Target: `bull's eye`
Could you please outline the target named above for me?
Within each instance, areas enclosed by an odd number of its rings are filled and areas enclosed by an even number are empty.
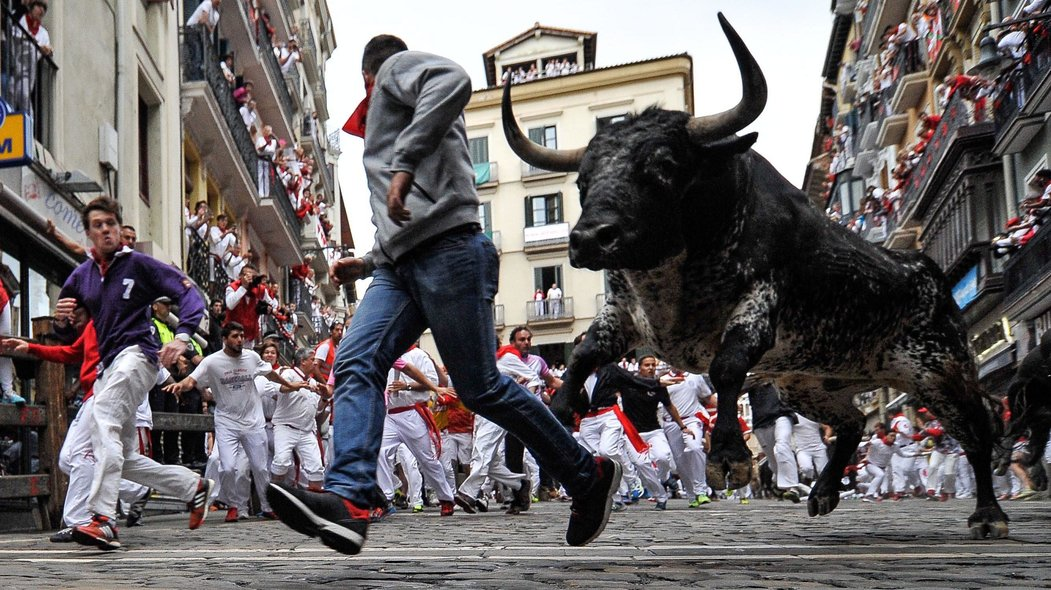
[[[676,175],[677,165],[671,149],[667,147],[660,147],[653,151],[645,160],[645,174],[649,176],[658,183],[665,186],[671,186]]]
[[[588,184],[582,177],[578,177],[577,181],[577,185],[579,196],[579,201],[583,204],[586,196]]]

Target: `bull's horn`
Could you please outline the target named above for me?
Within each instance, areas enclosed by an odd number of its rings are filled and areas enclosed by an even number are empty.
[[[691,137],[696,141],[705,142],[729,136],[744,128],[760,115],[765,106],[767,98],[767,87],[763,73],[744,43],[723,15],[719,13],[718,18],[722,28],[729,41],[738,63],[742,79],[742,99],[735,107],[719,114],[695,117],[688,122],[687,128]]]
[[[582,148],[574,150],[562,150],[546,148],[533,142],[523,134],[518,125],[512,109],[510,95],[511,81],[509,76],[504,86],[502,105],[502,115],[504,134],[511,148],[522,160],[535,167],[558,172],[576,172],[586,149]]]

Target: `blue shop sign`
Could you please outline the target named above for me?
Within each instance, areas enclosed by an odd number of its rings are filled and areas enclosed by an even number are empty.
[[[978,292],[978,265],[971,268],[958,283],[953,287],[952,292],[953,297],[960,309],[964,309],[977,298]]]

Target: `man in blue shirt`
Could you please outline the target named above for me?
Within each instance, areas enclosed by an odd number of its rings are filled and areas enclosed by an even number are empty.
[[[62,288],[56,307],[56,317],[70,317],[78,302],[91,313],[98,336],[100,361],[95,389],[95,405],[92,416],[92,443],[97,463],[88,504],[94,516],[91,523],[74,528],[74,539],[79,543],[109,550],[121,547],[114,522],[120,478],[126,478],[187,501],[191,513],[189,528],[198,528],[207,514],[207,500],[213,483],[180,466],[159,464],[139,453],[135,438],[135,410],[143,401],[157,377],[158,363],[169,365],[185,352],[192,335],[204,312],[204,302],[191,283],[180,271],[123,245],[120,236],[120,205],[113,199],[101,197],[89,202],[82,214],[82,222],[92,247],[89,259],[73,271]],[[182,316],[174,339],[162,347],[151,320],[151,303],[160,296],[166,296],[179,303]]]

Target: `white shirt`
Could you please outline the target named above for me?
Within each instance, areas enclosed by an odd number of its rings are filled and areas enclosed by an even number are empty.
[[[233,232],[229,232],[224,236],[222,230],[217,226],[213,226],[209,229],[210,251],[214,256],[221,258],[227,251],[230,245],[236,244],[236,236]]]
[[[419,348],[414,348],[401,355],[400,359],[412,365],[425,375],[432,383],[437,384],[439,380],[436,368],[429,355]],[[401,390],[401,391],[389,393],[387,400],[387,408],[393,408],[403,407],[430,400],[430,391],[419,391]],[[411,377],[403,376],[402,372],[393,368],[388,373],[387,382],[388,386],[396,380],[412,381]]]
[[[277,403],[276,397],[280,395],[280,385],[271,381],[264,376],[257,376],[253,379],[260,396],[264,418],[268,421],[272,421]]]
[[[49,34],[46,28],[41,23],[35,35],[32,35],[37,44],[42,47],[47,47],[51,46]],[[29,31],[29,26],[27,20],[27,16],[23,15],[18,24],[27,31]]]
[[[818,450],[826,447],[821,435],[821,425],[798,413],[796,415],[798,421],[793,427],[793,436],[797,450]]]
[[[276,407],[273,418],[274,424],[287,425],[301,431],[312,432],[316,431],[316,417],[320,396],[309,389],[303,388],[291,392],[278,394]],[[297,368],[286,368],[281,373],[284,378],[290,382],[305,381],[309,383],[317,383],[313,378],[308,378]]]
[[[521,377],[529,381],[523,385],[532,393],[537,393],[543,389],[544,382],[537,373],[535,368],[525,363],[520,357],[513,353],[507,353],[497,359],[497,368],[500,373],[517,380]]]
[[[187,21],[186,25],[191,26],[200,24],[204,24],[209,28],[213,28],[218,24],[220,16],[218,11],[212,4],[212,0],[204,0],[198,6]]]
[[[699,374],[684,373],[684,381],[667,387],[670,399],[682,418],[696,415],[702,408],[701,400],[709,398],[712,394],[703,376]],[[662,405],[659,412],[664,414],[664,418],[667,422],[673,418]]]
[[[562,299],[562,290],[557,287],[553,287],[547,291],[547,299],[551,300],[552,299]]]
[[[261,359],[255,351],[243,350],[240,356],[231,356],[223,349],[204,358],[190,376],[202,387],[209,387],[216,404],[215,423],[236,430],[262,429],[265,423],[260,395],[254,380],[257,375],[266,375],[273,371],[272,366]]]

